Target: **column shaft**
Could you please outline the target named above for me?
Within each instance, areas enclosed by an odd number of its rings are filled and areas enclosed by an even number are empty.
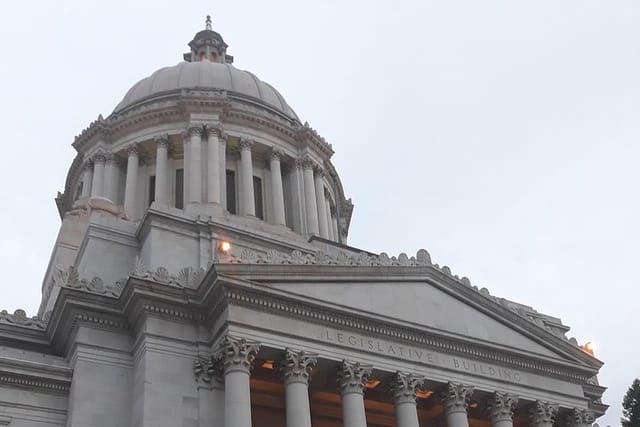
[[[363,394],[359,393],[342,394],[342,396],[343,427],[367,427],[366,416],[365,412]]]
[[[396,424],[397,427],[419,427],[419,422],[418,420],[416,403],[404,402],[404,403],[395,404]]]
[[[135,219],[136,217],[135,207],[137,199],[136,190],[137,190],[139,159],[137,148],[134,146],[127,149],[128,156],[127,165],[127,170],[125,186],[125,195],[124,208],[126,216],[130,219]]]
[[[251,149],[254,143],[254,141],[243,139],[240,144],[241,163],[240,180],[241,186],[240,195],[240,214],[242,215],[255,216],[254,191],[253,186],[253,170]]]
[[[189,203],[202,203],[202,146],[201,142],[202,138],[202,127],[193,127],[189,129],[190,138],[189,136],[189,159],[190,163],[189,180],[190,189],[189,190]]]
[[[251,409],[249,373],[238,370],[225,373],[225,410],[224,423],[225,427],[251,427]]]
[[[107,153],[106,158],[105,164],[104,179],[104,197],[105,197],[114,203],[116,203],[117,195],[117,180],[118,176],[117,165],[115,156],[111,153]]]
[[[221,204],[222,199],[221,196],[222,189],[221,184],[221,170],[220,172],[221,163],[220,158],[219,129],[208,129],[208,175],[207,188],[208,202],[210,203]]]
[[[169,141],[167,136],[156,138],[157,149],[156,154],[155,188],[155,201],[159,206],[167,207],[169,203],[168,184],[169,179],[168,162],[168,153]]]
[[[318,213],[316,200],[314,179],[314,175],[311,160],[306,160],[303,165],[305,198],[307,222],[307,233],[317,235],[319,232]]]
[[[287,348],[283,358],[280,363],[280,370],[284,378],[286,406],[286,427],[311,427],[311,421],[308,385],[311,371],[317,363],[317,355],[313,354],[309,354],[303,351],[297,351]]]
[[[280,160],[282,155],[283,154],[274,150],[271,155],[270,160],[271,186],[273,202],[273,215],[274,213],[273,223],[279,225],[286,225],[283,184],[282,180],[281,164]]]
[[[103,155],[99,155],[94,157],[94,163],[92,183],[91,192],[91,197],[102,197],[104,194],[104,177],[105,159]]]
[[[366,417],[364,403],[364,393],[365,385],[372,371],[372,367],[358,363],[354,363],[343,361],[338,374],[338,386],[341,394],[343,421],[343,427],[367,427]]]
[[[397,427],[419,427],[417,412],[416,393],[418,388],[423,386],[425,379],[423,377],[408,373],[396,372],[392,386],[392,390],[395,404],[396,424]]]
[[[222,134],[219,140],[219,164],[220,162],[219,170],[219,174],[221,193],[221,202],[225,210],[227,208],[226,177],[226,141],[227,139],[225,134]]]
[[[331,217],[330,203],[328,199],[325,199],[326,217],[327,222],[327,226],[329,237],[330,240],[335,241],[337,240],[334,234],[333,226],[332,222]]]
[[[338,226],[337,218],[336,216],[332,216],[331,219],[333,230],[335,238],[334,240],[337,242],[339,242],[341,241],[339,233]]]
[[[316,170],[314,177],[314,181],[315,193],[318,216],[319,232],[320,236],[328,240],[329,236],[328,227],[326,215],[325,197],[324,190],[323,178],[323,174],[321,170]]]
[[[91,193],[91,187],[92,181],[93,171],[89,163],[87,163],[83,171],[82,178],[82,188],[81,197],[84,198],[90,197]]]

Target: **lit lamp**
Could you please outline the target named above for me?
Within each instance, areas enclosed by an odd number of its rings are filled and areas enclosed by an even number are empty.
[[[584,351],[592,356],[594,356],[594,352],[595,348],[596,347],[594,343],[590,341],[587,341],[582,347],[583,351]]]
[[[221,241],[218,246],[219,251],[225,254],[227,254],[230,250],[231,248],[231,244],[227,241]]]

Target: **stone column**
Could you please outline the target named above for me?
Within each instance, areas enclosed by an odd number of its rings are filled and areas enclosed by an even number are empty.
[[[130,219],[134,219],[136,214],[135,209],[136,202],[137,197],[136,193],[138,180],[139,154],[136,144],[134,144],[126,149],[128,157],[127,164],[127,169],[125,187],[125,192],[124,207],[125,215]]]
[[[417,413],[416,390],[424,384],[425,378],[411,374],[396,372],[392,386],[396,417],[396,427],[419,427],[419,423]]]
[[[91,192],[91,197],[102,197],[104,194],[104,175],[105,163],[106,159],[104,153],[97,153],[93,158],[93,174]]]
[[[317,235],[319,231],[318,212],[315,191],[313,164],[309,158],[305,158],[302,163],[304,176],[304,187],[306,211],[307,223],[307,233]]]
[[[250,385],[250,373],[256,356],[260,348],[259,344],[242,339],[225,336],[220,349],[216,357],[222,365],[224,375],[225,395],[225,402],[224,427],[252,427],[251,414]]]
[[[286,225],[284,198],[284,192],[282,180],[281,164],[282,152],[276,149],[272,149],[270,157],[271,189],[273,201],[273,212],[274,216],[273,223],[279,225]]]
[[[337,240],[334,235],[333,226],[331,216],[330,202],[325,193],[325,202],[327,226],[329,237],[330,240],[335,241]]]
[[[574,408],[569,415],[567,422],[568,427],[591,427],[595,420],[594,413],[586,409]]]
[[[93,169],[91,161],[87,161],[83,166],[82,181],[82,191],[80,197],[85,198],[90,197],[91,193],[91,188],[93,172]]]
[[[105,155],[104,188],[104,196],[115,204],[117,200],[117,181],[118,177],[117,162],[116,156],[110,152],[106,152]]]
[[[169,180],[168,161],[169,139],[168,135],[163,135],[155,138],[154,140],[156,144],[156,160],[155,183],[155,201],[158,205],[166,207],[169,205],[169,186],[168,184]]]
[[[208,134],[208,160],[207,201],[210,203],[221,204],[222,200],[221,196],[222,192],[221,181],[221,174],[220,147],[219,138],[221,134],[221,128],[207,128]]]
[[[362,365],[358,362],[354,363],[343,360],[338,372],[338,387],[341,395],[343,420],[343,427],[366,427],[367,425],[364,404],[364,396],[365,384],[372,372],[372,367],[367,365]]]
[[[253,185],[253,170],[251,150],[255,142],[251,140],[243,138],[240,142],[241,165],[240,176],[240,182],[241,186],[239,195],[240,199],[240,215],[255,216],[254,192]]]
[[[537,400],[530,409],[530,427],[553,427],[558,409],[558,405],[552,404],[548,402]]]
[[[190,165],[189,172],[189,203],[202,203],[202,197],[202,140],[203,126],[193,126],[188,129],[189,139],[189,161]]]
[[[286,408],[286,427],[311,427],[311,423],[310,408],[308,386],[310,378],[310,372],[317,363],[317,355],[305,353],[304,351],[295,351],[287,348],[281,364],[281,371],[284,376]]]
[[[518,402],[518,397],[505,393],[495,392],[488,403],[489,412],[491,423],[493,427],[513,427],[513,416],[515,408]]]
[[[220,148],[219,153],[220,166],[219,166],[221,194],[221,202],[225,210],[227,206],[226,183],[226,148],[228,136],[224,133],[222,133],[219,139],[219,144]]]
[[[337,218],[337,216],[333,216],[332,215],[331,220],[336,243],[337,242],[341,242],[340,236],[339,233]]]
[[[326,239],[329,239],[329,235],[327,219],[326,215],[325,196],[323,180],[324,172],[319,167],[315,169],[314,179],[315,195],[316,199],[318,223],[319,227],[319,232],[320,236]]]
[[[446,417],[448,427],[468,427],[467,409],[474,390],[474,387],[462,384],[456,384],[449,382],[442,396],[442,402]]]

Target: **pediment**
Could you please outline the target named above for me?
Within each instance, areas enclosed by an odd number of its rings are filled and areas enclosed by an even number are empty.
[[[566,359],[566,351],[554,348],[553,344],[525,333],[510,319],[474,303],[425,281],[400,281],[368,282],[358,281],[350,282],[311,282],[285,283],[271,282],[265,285],[287,293],[313,299],[316,303],[353,309],[382,318],[426,328],[434,332],[509,349],[549,358]],[[540,332],[543,337],[547,332],[541,329]]]

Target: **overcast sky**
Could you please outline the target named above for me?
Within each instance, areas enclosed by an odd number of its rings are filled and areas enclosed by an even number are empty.
[[[348,243],[370,251],[396,254],[426,248],[437,262],[496,294],[534,307],[541,312],[561,317],[581,344],[590,339],[598,344],[597,356],[605,362],[599,381],[609,388],[604,401],[613,406],[599,424],[619,425],[621,396],[640,371],[638,262],[640,258],[640,167],[640,3],[636,0],[434,1],[318,1],[314,5],[298,1],[215,2],[193,1],[83,1],[10,2],[3,5],[0,15],[0,126],[2,137],[0,236],[0,266],[5,273],[0,288],[0,309],[38,311],[42,279],[60,222],[54,202],[73,158],[72,139],[101,113],[107,117],[131,85],[161,67],[178,63],[194,33],[203,28],[205,14],[212,13],[214,28],[222,34],[238,67],[249,70],[279,89],[300,117],[334,145],[334,161],[347,194],[356,204]]]

